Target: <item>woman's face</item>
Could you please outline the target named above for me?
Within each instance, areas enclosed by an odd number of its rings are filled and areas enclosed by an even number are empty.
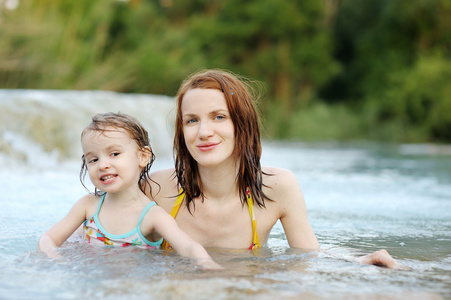
[[[200,167],[217,166],[225,164],[235,164],[235,160],[233,154],[235,147],[235,139],[234,126],[228,110],[225,98],[221,91],[214,89],[191,89],[185,94],[182,100],[181,109],[184,139],[189,152],[196,161]]]

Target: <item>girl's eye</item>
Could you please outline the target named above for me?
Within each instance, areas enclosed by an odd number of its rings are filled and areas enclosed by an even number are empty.
[[[93,158],[88,160],[88,164],[94,163],[98,161],[98,159],[97,158]]]
[[[119,155],[121,153],[117,152],[114,152],[110,155],[114,157]]]
[[[220,120],[226,119],[225,118],[225,116],[223,115],[217,115],[215,118],[215,119]]]

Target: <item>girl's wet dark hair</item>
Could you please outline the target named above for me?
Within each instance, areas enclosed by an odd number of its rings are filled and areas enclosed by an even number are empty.
[[[265,200],[271,200],[263,193],[262,172],[260,163],[261,153],[261,141],[258,115],[252,99],[253,89],[247,80],[227,71],[214,69],[201,71],[190,76],[182,83],[177,95],[177,110],[174,142],[175,172],[179,185],[185,192],[185,199],[188,210],[190,211],[190,202],[194,204],[193,199],[201,196],[203,202],[202,183],[199,174],[197,164],[189,152],[184,140],[183,127],[183,121],[181,107],[184,96],[191,89],[215,89],[221,91],[224,95],[235,130],[235,145],[234,154],[239,164],[239,168],[236,179],[243,207],[246,202],[246,191],[248,187],[256,204],[260,207],[265,207]]]
[[[140,151],[150,152],[151,156],[147,165],[142,169],[138,183],[141,190],[145,193],[147,186],[151,191],[149,172],[152,165],[155,159],[155,156],[152,150],[147,130],[143,127],[139,121],[133,117],[120,112],[116,113],[108,112],[110,113],[98,114],[93,116],[90,124],[82,131],[81,138],[89,131],[96,131],[103,133],[117,129],[121,129],[125,131],[131,139],[135,141]],[[84,181],[87,171],[87,167],[84,155],[81,156],[82,162],[80,174],[80,180],[83,186],[88,190],[85,185]],[[98,194],[99,192],[95,187],[95,193]],[[107,128],[113,126],[113,130]]]

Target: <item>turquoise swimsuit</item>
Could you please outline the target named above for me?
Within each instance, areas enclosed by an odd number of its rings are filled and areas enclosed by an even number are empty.
[[[115,235],[108,233],[101,225],[98,218],[98,214],[103,203],[106,193],[104,193],[99,203],[96,213],[89,219],[84,222],[84,233],[85,241],[89,244],[95,244],[113,246],[136,246],[142,248],[160,248],[163,238],[156,242],[152,242],[146,239],[143,235],[140,228],[141,223],[145,215],[152,206],[156,205],[155,201],[150,202],[144,209],[141,214],[137,226],[133,230],[125,234]]]

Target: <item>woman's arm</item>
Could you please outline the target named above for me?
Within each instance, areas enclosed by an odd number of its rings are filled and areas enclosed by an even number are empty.
[[[280,218],[290,247],[297,248],[301,248],[307,250],[319,250],[319,244],[307,218],[307,215],[305,203],[300,186],[294,174],[287,170],[280,169],[276,169],[273,181],[274,190],[280,210]],[[386,250],[380,250],[353,260],[356,262],[364,264],[369,264],[398,269],[402,269],[407,268],[394,260]]]
[[[67,215],[50,228],[38,241],[37,249],[42,252],[46,253],[48,257],[55,258],[61,257],[56,249],[63,244],[77,229],[83,222],[86,218],[86,213],[88,205],[92,202],[92,195],[87,195],[76,202]]]
[[[294,174],[288,170],[276,168],[272,168],[269,172],[274,176],[267,176],[269,187],[273,187],[270,191],[270,197],[277,202],[279,209],[279,218],[283,226],[290,247],[308,250],[319,250],[319,243],[308,220],[307,215],[306,207],[302,191]]]

